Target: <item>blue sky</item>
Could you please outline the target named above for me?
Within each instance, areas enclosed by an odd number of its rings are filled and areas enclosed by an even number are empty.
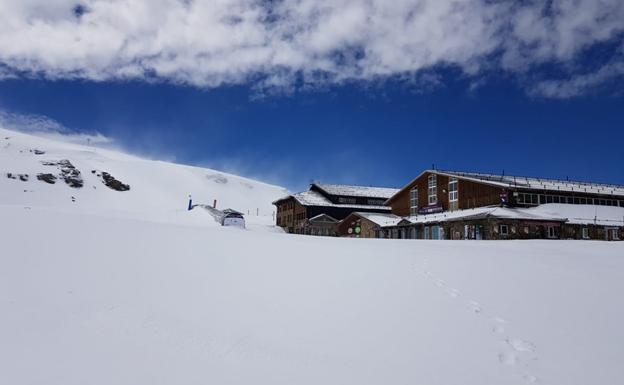
[[[192,31],[193,25],[166,18],[161,25],[142,20],[146,11],[159,18],[158,7],[135,10],[124,1],[126,14],[148,23],[142,30],[112,22],[110,2],[86,1],[81,15],[66,12],[73,3],[60,0],[35,7],[15,6],[12,24],[0,31],[22,45],[0,38],[0,111],[16,116],[41,117],[78,132],[98,132],[114,140],[114,144],[129,151],[156,158],[216,168],[277,183],[294,190],[304,189],[310,180],[371,185],[402,186],[422,170],[435,164],[436,168],[588,180],[624,184],[624,93],[623,5],[608,1],[600,8],[582,0],[572,7],[565,1],[554,1],[548,10],[534,1],[505,9],[493,8],[489,2],[475,0],[455,1],[470,8],[423,5],[416,1],[400,1],[420,22],[402,19],[402,28],[386,13],[357,1],[326,2],[322,11],[316,10],[318,25],[310,25],[305,6],[298,16],[281,8],[267,10],[262,1],[255,8],[236,0],[225,2],[224,9],[204,9],[195,2],[180,9],[204,21],[201,31],[210,30],[216,12],[221,15],[212,27],[216,36],[186,42],[179,34],[180,25]],[[420,28],[433,15],[461,16],[460,33],[448,34],[449,26],[440,21]],[[51,30],[33,30],[32,23],[14,21],[36,17]],[[47,46],[32,42],[32,37],[46,32]],[[497,14],[506,15],[506,28],[496,22]],[[118,47],[107,47],[117,36],[125,42]],[[159,55],[149,53],[159,35]],[[362,30],[361,14],[374,26]],[[62,40],[73,34],[76,46]],[[177,37],[162,44],[162,35]],[[393,41],[409,39],[393,49]],[[108,27],[105,39],[96,34]],[[258,33],[266,33],[265,39],[257,42]],[[304,1],[313,10],[317,3]],[[367,39],[358,40],[364,30]]]

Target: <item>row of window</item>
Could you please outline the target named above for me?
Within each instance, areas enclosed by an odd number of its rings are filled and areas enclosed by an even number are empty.
[[[375,238],[381,238],[404,239],[446,239],[445,231],[442,226],[435,225],[433,226],[425,226],[421,233],[417,228],[409,227],[380,230],[375,231]],[[505,238],[515,234],[522,230],[527,236],[530,232],[530,226],[525,226],[519,227],[515,225],[502,224],[493,227],[492,231],[499,234],[500,238]],[[481,225],[464,225],[464,239],[483,239],[483,230]],[[544,235],[548,238],[557,239],[561,238],[559,226],[546,226]],[[615,228],[605,230],[608,232],[605,236],[611,240],[619,240],[619,230]],[[584,226],[581,230],[581,235],[582,239],[590,239],[589,228]],[[460,239],[460,232],[455,232],[451,239]]]
[[[356,198],[344,197],[338,197],[338,202],[341,204],[356,204],[357,202]],[[382,206],[386,203],[384,199],[367,199],[367,204],[370,205]]]
[[[295,215],[291,214],[286,215],[277,217],[277,225],[290,223],[293,221],[293,217],[296,220],[301,220],[305,219],[305,212],[300,212]]]
[[[412,227],[394,228],[375,231],[375,237],[378,238],[403,239],[444,239],[444,228],[435,224],[434,226],[425,226],[422,232],[419,232],[417,228]]]
[[[560,238],[556,226],[547,226],[547,237],[557,239],[555,238]],[[618,229],[614,228],[605,230],[608,232],[606,236],[613,240],[619,240],[619,233]],[[498,227],[499,234],[503,237],[508,237],[510,228],[508,225],[502,224]],[[582,239],[590,239],[589,228],[584,226],[581,230],[581,235]],[[524,226],[523,231],[528,235],[530,230],[528,226]],[[514,235],[516,232],[516,227],[511,225],[511,231]]]
[[[458,179],[452,176],[449,180],[448,188],[449,210],[453,211],[458,209]],[[428,178],[428,205],[434,205],[438,203],[437,192],[437,175],[431,174]],[[410,215],[415,217],[418,213],[418,190],[416,187],[410,190]]]
[[[288,202],[284,204],[282,204],[277,206],[277,212],[280,212],[289,210],[294,208],[294,203],[292,202]]]
[[[578,197],[564,196],[529,193],[517,193],[516,200],[518,204],[536,205],[540,204],[553,203],[576,204],[602,205],[605,206],[617,206],[624,207],[624,201],[612,199],[592,198]]]
[[[509,235],[509,226],[504,224],[500,224],[498,230],[500,236],[505,237]],[[558,235],[555,226],[548,226],[547,229],[547,237],[550,238],[558,238]],[[527,235],[529,232],[529,227],[525,225],[524,230]],[[512,231],[515,235],[516,230],[516,226],[512,226]],[[585,230],[587,230],[587,228],[583,228],[583,237],[586,238],[585,234]],[[496,227],[495,230],[497,230]]]

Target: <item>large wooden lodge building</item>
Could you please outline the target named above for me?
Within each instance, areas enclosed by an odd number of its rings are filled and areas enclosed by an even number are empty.
[[[548,179],[434,170],[426,170],[400,189],[312,184],[309,191],[293,195],[277,201],[277,224],[290,232],[317,235],[330,235],[384,238],[431,239],[592,239],[619,240],[624,239],[624,186]]]

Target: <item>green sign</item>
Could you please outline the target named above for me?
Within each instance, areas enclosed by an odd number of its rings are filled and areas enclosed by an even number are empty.
[[[360,227],[356,227],[355,229],[355,233],[358,234],[360,234],[361,230],[361,229]]]

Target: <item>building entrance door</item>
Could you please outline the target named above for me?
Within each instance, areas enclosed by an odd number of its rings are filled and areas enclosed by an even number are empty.
[[[431,231],[431,238],[436,240],[440,239],[440,227],[438,226],[432,226]]]

